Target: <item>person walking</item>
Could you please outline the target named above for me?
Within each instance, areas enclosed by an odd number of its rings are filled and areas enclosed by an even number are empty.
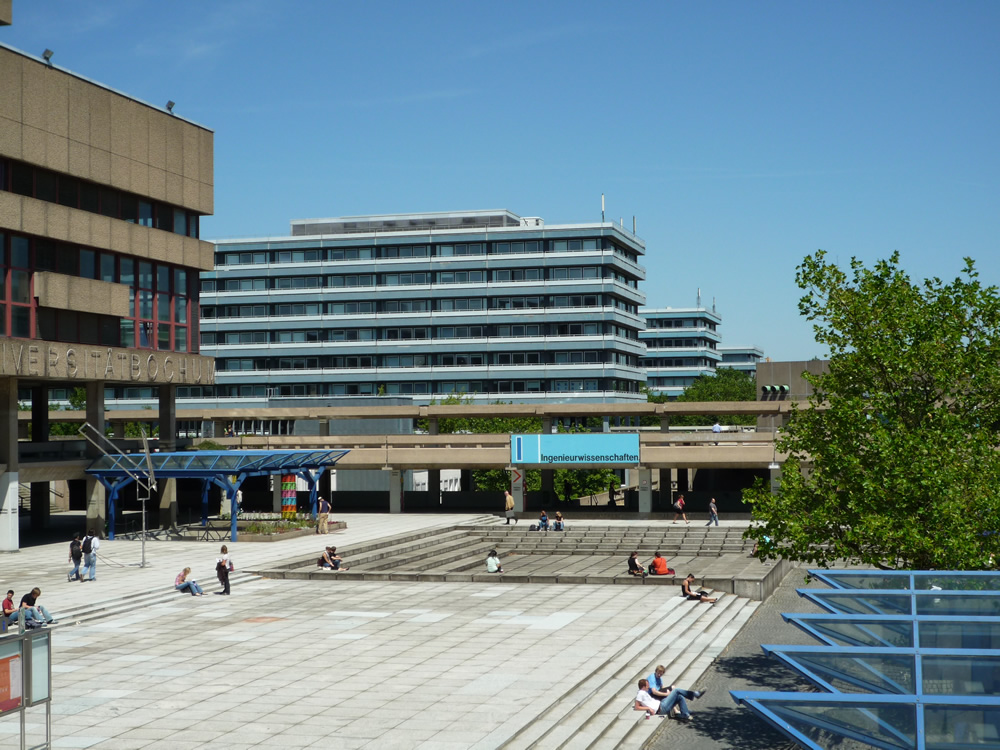
[[[229,574],[233,567],[226,545],[222,545],[220,552],[221,556],[217,558],[216,569],[218,580],[223,587],[222,591],[216,593],[222,595],[230,595],[230,589]]]
[[[80,580],[80,569],[83,557],[82,546],[79,532],[77,532],[70,543],[69,548],[69,562],[74,565],[73,569],[68,574],[68,581]]]
[[[684,497],[682,494],[677,496],[677,497],[673,504],[673,507],[675,511],[675,516],[672,523],[677,523],[678,517],[682,517],[686,524],[690,523],[684,510],[685,504]]]
[[[714,497],[710,499],[709,510],[709,515],[710,515],[708,523],[705,525],[711,526],[714,520],[715,526],[719,526],[718,511],[715,498]]]
[[[95,534],[94,529],[89,529],[81,544],[82,551],[84,560],[84,564],[79,574],[79,578],[81,582],[96,580],[96,572],[97,552],[100,546],[100,541]]]
[[[514,500],[509,490],[504,490],[505,500],[505,507],[506,525],[510,525],[511,518],[514,520],[514,525],[516,525],[518,520],[515,514],[514,507],[515,507]]]
[[[330,503],[321,495],[319,499],[317,534],[328,534],[328,519],[331,508]]]

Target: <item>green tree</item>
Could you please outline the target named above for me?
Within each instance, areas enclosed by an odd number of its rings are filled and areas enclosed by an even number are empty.
[[[679,402],[756,401],[756,386],[755,379],[747,373],[729,368],[719,368],[713,374],[698,376],[675,401]],[[701,426],[712,425],[717,421],[725,425],[754,425],[757,419],[753,416],[728,415],[707,413],[703,415],[682,415],[671,418],[671,424],[677,426]],[[659,394],[646,390],[647,400],[652,403],[667,403],[670,399],[664,394]],[[659,416],[642,417],[642,426],[659,426]]]
[[[1000,441],[997,429],[1000,419],[1000,298],[997,287],[981,285],[972,260],[967,258],[961,275],[948,284],[935,277],[915,284],[899,266],[898,252],[869,268],[852,258],[850,277],[819,251],[797,267],[796,282],[805,292],[799,303],[800,312],[813,323],[816,340],[830,350],[829,371],[819,375],[803,374],[815,389],[808,408],[794,409],[779,438],[778,450],[789,454],[775,495],[760,483],[743,494],[760,524],[746,533],[755,539],[771,538],[762,555],[825,564],[844,559],[892,568],[975,569],[992,566],[1000,544]]]

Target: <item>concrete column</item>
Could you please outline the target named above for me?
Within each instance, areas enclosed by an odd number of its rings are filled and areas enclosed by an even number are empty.
[[[648,468],[644,468],[640,467],[637,471],[638,479],[638,512],[642,515],[648,516],[652,509],[652,471]]]
[[[281,474],[272,474],[270,476],[272,492],[272,512],[277,513],[281,513],[282,508],[281,483]]]
[[[176,450],[177,421],[176,416],[176,385],[160,385],[158,402],[159,408],[159,434],[158,445],[160,450],[164,452],[172,452]]]
[[[514,509],[517,514],[525,511],[525,498],[524,479],[525,469],[518,467],[513,467],[511,473],[511,492],[514,502]]]
[[[669,432],[670,422],[669,416],[665,415],[661,415],[660,422],[660,431],[664,433]]]
[[[542,434],[551,434],[552,432],[553,421],[552,417],[547,416],[542,418]]]
[[[112,439],[117,441],[125,438],[126,434],[125,423],[119,420],[114,422],[112,425]]]
[[[389,513],[401,513],[403,509],[402,497],[403,493],[402,471],[398,469],[394,469],[389,472],[389,489],[390,493],[389,504]]]
[[[31,442],[47,442],[49,438],[49,417],[48,388],[43,385],[31,388],[32,399]]]
[[[104,487],[94,478],[87,476],[86,481],[86,490],[87,506],[86,525],[88,529],[93,529],[98,536],[103,538],[106,519],[106,500]]]
[[[86,386],[86,418],[91,427],[101,435],[104,435],[105,427],[105,412],[103,400],[104,394],[104,381],[87,381]],[[86,456],[96,459],[102,455],[101,451],[88,441],[86,447]],[[102,510],[101,516],[103,520],[104,514]],[[101,533],[96,527],[95,532]],[[88,510],[88,523],[90,519]]]
[[[606,415],[602,417],[602,433],[611,433],[610,424],[610,417]]]
[[[159,498],[158,519],[159,527],[163,529],[176,528],[177,518],[176,479],[158,479],[157,484]],[[146,511],[150,511],[149,506]]]
[[[38,531],[44,528],[48,522],[50,515],[50,486],[49,482],[32,482],[30,485],[30,522],[32,531]]]
[[[431,507],[436,507],[440,506],[441,496],[440,486],[441,478],[441,473],[440,469],[430,469],[428,472],[428,489]]]
[[[782,472],[783,471],[779,463],[776,468],[769,468],[770,489],[772,494],[777,494],[780,488]]]
[[[5,377],[0,379],[0,466],[0,526],[0,551],[12,552],[19,550],[18,505],[18,473],[19,461],[17,435],[18,436],[17,378]]]

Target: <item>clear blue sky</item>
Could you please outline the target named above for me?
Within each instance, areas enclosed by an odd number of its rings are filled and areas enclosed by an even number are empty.
[[[726,345],[756,344],[774,359],[805,359],[824,354],[798,313],[794,269],[805,255],[822,247],[843,265],[854,255],[870,262],[898,249],[913,278],[957,276],[963,256],[972,256],[989,284],[1000,278],[1000,153],[1000,2],[507,2],[503,3],[278,1],[14,0],[14,26],[0,29],[0,41],[37,55],[51,47],[56,64],[159,106],[174,99],[176,112],[215,130],[215,216],[203,222],[204,238],[286,235],[290,219],[374,213],[500,208],[558,223],[599,220],[602,191],[610,218],[636,221],[647,246],[645,291],[649,306],[687,306],[716,299]]]

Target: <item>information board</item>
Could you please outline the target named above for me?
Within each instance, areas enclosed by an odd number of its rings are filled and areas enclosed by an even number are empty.
[[[511,435],[511,465],[563,465],[634,466],[639,464],[639,435],[635,433],[612,434],[608,433],[576,433],[572,434],[529,434]]]

